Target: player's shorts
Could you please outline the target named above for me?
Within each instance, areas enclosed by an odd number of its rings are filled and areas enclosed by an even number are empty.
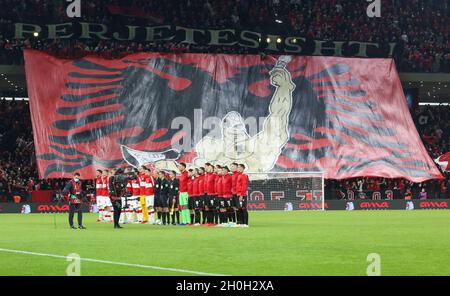
[[[238,194],[234,194],[232,199],[231,200],[231,205],[236,208],[239,208],[239,196],[236,195]]]
[[[168,199],[169,205],[170,210],[173,206],[174,209],[178,209],[179,203],[178,197],[176,196],[174,197],[169,197],[169,201]]]
[[[112,207],[112,205],[111,198],[108,196],[104,196],[104,206],[107,207]]]
[[[219,206],[219,200],[217,196],[218,195],[208,195],[207,201],[207,205],[209,209],[217,209]]]
[[[121,197],[121,201],[122,209],[124,209],[128,207],[127,198],[125,197]]]
[[[217,197],[217,202],[219,209],[227,209],[228,205],[228,203],[224,197]]]
[[[188,198],[189,200],[188,193],[186,192],[180,192],[179,195],[179,205],[182,206],[187,206],[188,204]]]
[[[232,198],[230,197],[226,197],[224,198],[225,202],[225,208],[227,208],[227,209],[231,208],[232,204]]]
[[[238,208],[242,209],[246,209],[247,207],[247,196],[242,196],[244,197],[239,197],[239,201]]]
[[[154,205],[155,209],[157,207],[161,207],[160,200],[160,195],[155,195],[154,198]]]
[[[97,199],[97,206],[100,208],[111,207],[112,205],[111,201],[109,197],[110,196],[98,196]]]
[[[96,203],[98,208],[103,208],[104,206],[104,197],[102,196],[96,196]]]
[[[209,209],[213,208],[214,204],[214,200],[213,196],[206,194],[205,193],[204,200],[204,206]]]
[[[147,207],[153,207],[155,203],[155,200],[153,195],[149,195],[151,196],[145,196],[145,202]]]
[[[169,199],[167,195],[160,195],[159,198],[159,207],[166,208],[170,207],[169,206]]]
[[[141,208],[140,201],[140,196],[131,196],[133,197],[128,197],[127,200],[130,210],[131,209],[135,210]]]
[[[200,202],[201,206],[201,209],[204,209],[207,205],[207,195],[206,193],[200,196],[199,197]]]
[[[195,209],[195,201],[197,198],[197,196],[189,196],[188,199],[188,209],[192,210]]]
[[[231,206],[237,208],[238,208],[239,203],[239,199],[237,195],[235,194],[234,194],[231,200]]]
[[[202,196],[196,196],[194,200],[195,206],[194,204],[194,209],[197,210],[202,209],[203,207],[204,197]]]

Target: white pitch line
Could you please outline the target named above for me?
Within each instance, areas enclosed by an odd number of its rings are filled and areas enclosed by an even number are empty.
[[[151,269],[168,271],[172,271],[176,272],[194,274],[208,276],[226,276],[228,275],[202,272],[182,269],[172,268],[168,268],[164,267],[147,265],[137,264],[128,263],[103,260],[88,258],[80,258],[81,261],[109,264],[123,266]],[[5,252],[19,254],[31,255],[36,256],[49,257],[61,259],[67,259],[67,256],[58,255],[52,254],[41,253],[25,251],[9,249],[0,248],[0,252]]]

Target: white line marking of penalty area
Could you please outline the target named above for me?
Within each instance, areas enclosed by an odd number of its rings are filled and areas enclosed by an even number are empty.
[[[100,263],[131,267],[160,270],[168,271],[172,271],[176,272],[194,274],[208,276],[226,276],[228,275],[202,272],[182,269],[172,268],[168,268],[164,267],[147,265],[137,264],[128,263],[103,260],[88,258],[80,258],[81,261]],[[61,259],[65,259],[68,257],[66,256],[51,254],[41,253],[25,251],[9,249],[0,248],[0,252],[4,252],[20,254],[31,255],[36,256],[49,257]]]

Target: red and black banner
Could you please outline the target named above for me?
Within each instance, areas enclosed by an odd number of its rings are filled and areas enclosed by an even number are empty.
[[[278,171],[325,171],[325,177],[338,179],[362,176],[401,177],[417,182],[442,176],[422,144],[409,112],[394,62],[389,59],[371,59],[307,56],[273,56],[247,55],[138,53],[115,60],[88,57],[77,60],[62,60],[40,52],[28,50],[25,54],[26,72],[38,166],[41,177],[69,177],[76,171],[81,173],[82,178],[94,178],[95,170],[120,166],[154,163],[156,167],[172,169],[181,161],[201,166],[205,161],[226,164],[236,161],[246,164],[249,171],[259,172]]]

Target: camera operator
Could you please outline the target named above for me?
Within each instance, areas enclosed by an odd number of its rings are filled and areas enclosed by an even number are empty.
[[[114,221],[114,229],[118,229],[122,228],[119,223],[120,216],[122,211],[122,200],[123,198],[126,202],[128,178],[123,169],[118,169],[109,179],[108,190],[109,188],[109,193],[114,213],[113,217]]]
[[[64,188],[62,192],[64,194],[68,193],[69,201],[69,224],[71,229],[76,229],[73,223],[74,213],[77,212],[78,216],[78,229],[86,229],[82,223],[82,184],[80,178],[80,174],[75,172],[73,179],[68,182]]]

